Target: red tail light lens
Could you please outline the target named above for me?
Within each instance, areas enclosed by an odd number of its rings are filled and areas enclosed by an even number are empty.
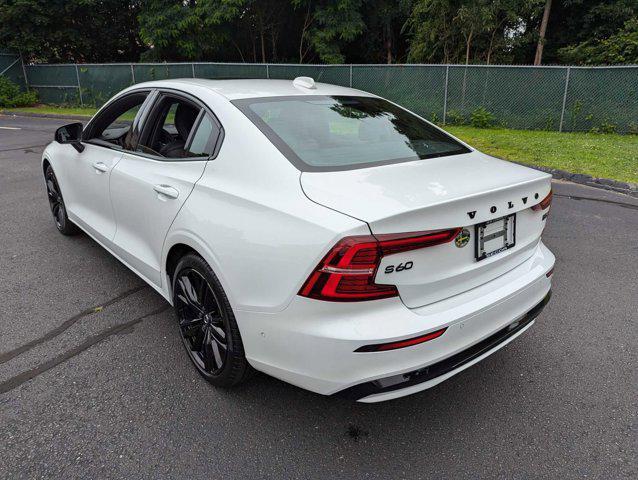
[[[418,337],[405,340],[382,344],[365,345],[355,350],[355,352],[373,352],[393,350],[407,347],[420,344],[440,337],[447,329],[447,327]]]
[[[533,206],[531,210],[537,211],[541,211],[546,209],[550,206],[552,202],[553,192],[551,189],[550,191],[546,197],[538,204]]]
[[[360,301],[386,298],[399,295],[396,286],[375,284],[374,280],[378,267],[383,256],[446,243],[454,239],[461,229],[456,228],[434,232],[415,232],[404,234],[386,234],[376,237],[371,235],[346,237],[339,241],[328,253],[309,277],[299,292],[299,295],[316,299],[332,301]]]

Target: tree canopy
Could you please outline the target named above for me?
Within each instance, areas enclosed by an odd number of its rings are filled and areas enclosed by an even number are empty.
[[[0,0],[0,46],[21,52],[29,62],[193,61],[320,63],[476,63],[531,64],[536,57],[544,64],[617,64],[638,63],[638,0],[74,0]]]

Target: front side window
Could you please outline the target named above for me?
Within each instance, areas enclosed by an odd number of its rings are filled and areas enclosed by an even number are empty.
[[[92,122],[88,134],[87,140],[100,145],[131,150],[137,140],[134,128],[134,121],[148,95],[148,92],[138,92],[140,93],[131,94],[115,101],[96,116]]]
[[[318,171],[350,169],[465,153],[470,152],[465,146],[413,114],[383,99],[370,97],[321,96],[301,96],[297,97],[275,97],[235,100],[235,105],[246,114],[295,165],[302,170]]]

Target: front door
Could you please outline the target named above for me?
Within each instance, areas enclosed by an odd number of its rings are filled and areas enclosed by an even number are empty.
[[[135,120],[148,95],[148,90],[134,94],[126,95],[113,101],[90,122],[83,134],[84,152],[78,152],[70,146],[72,154],[65,158],[64,174],[73,177],[73,181],[65,182],[72,187],[65,194],[65,201],[70,219],[101,241],[108,244],[114,237],[116,229],[116,222],[110,198],[110,176],[113,169],[121,159],[123,151],[130,146],[133,138]]]
[[[142,135],[136,152],[124,152],[121,159],[112,171],[110,183],[111,199],[117,222],[117,229],[113,242],[113,248],[125,261],[147,280],[161,287],[161,261],[163,242],[173,221],[204,171],[206,163],[213,151],[220,131],[219,126],[213,116],[194,100],[171,94],[161,94],[144,122]]]
[[[71,153],[64,160],[64,176],[68,176],[74,180],[65,183],[64,198],[70,220],[83,228],[102,242],[111,240],[115,233],[115,219],[110,202],[109,183],[109,176],[112,169],[121,158],[122,152],[89,144],[85,144],[84,152],[79,153],[69,145]]]

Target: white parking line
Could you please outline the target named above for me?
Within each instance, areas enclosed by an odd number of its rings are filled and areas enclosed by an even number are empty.
[[[0,129],[13,130],[21,130],[21,128],[19,127],[12,127],[4,126],[0,126]]]

